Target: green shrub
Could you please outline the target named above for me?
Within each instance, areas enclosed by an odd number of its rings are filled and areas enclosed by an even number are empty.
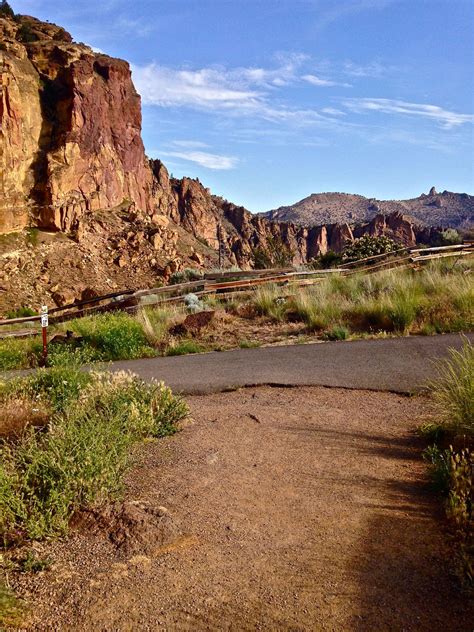
[[[246,340],[242,340],[239,342],[239,346],[242,350],[243,349],[257,348],[261,346],[261,343],[257,341]]]
[[[132,359],[141,357],[154,355],[154,351],[149,347],[146,335],[140,323],[132,317],[122,313],[108,313],[79,319],[70,323],[70,327],[82,336],[85,342],[100,352],[104,360]]]
[[[335,325],[325,332],[323,337],[327,340],[332,341],[342,340],[346,340],[349,336],[349,332],[347,328],[343,326],[339,325]]]
[[[122,372],[115,374],[105,373],[88,376],[89,381],[79,392],[79,397],[65,405],[63,399],[59,408],[61,412],[52,419],[46,433],[30,428],[18,443],[1,445],[0,478],[0,536],[7,542],[30,538],[36,539],[66,533],[71,514],[81,507],[93,505],[117,496],[121,489],[123,474],[130,461],[130,448],[136,442],[148,436],[159,437],[174,431],[177,422],[187,414],[187,406],[160,383],[145,384],[133,376]],[[36,383],[25,387],[34,393],[38,387]],[[53,405],[58,396],[49,390]]]
[[[0,370],[5,371],[19,369],[24,369],[37,366],[42,354],[42,343],[32,338],[7,338],[0,341]]]
[[[387,314],[393,325],[394,330],[402,333],[406,333],[417,317],[421,307],[421,301],[418,293],[407,291],[394,293],[391,298],[391,304],[387,308]]]
[[[98,349],[87,344],[83,344],[77,347],[66,345],[58,345],[50,345],[48,352],[47,363],[47,367],[77,367],[106,359],[106,355]]]
[[[200,280],[203,278],[203,271],[197,269],[191,268],[187,268],[185,269],[174,273],[170,276],[169,283],[170,285],[183,283]]]
[[[441,449],[435,445],[431,445],[423,453],[423,457],[429,465],[430,477],[435,490],[445,495],[449,494],[450,482],[450,477],[451,467],[450,463],[451,457],[451,449]]]
[[[166,355],[171,356],[176,356],[196,353],[200,353],[204,350],[199,344],[192,340],[183,340],[174,345],[169,347],[166,352]]]
[[[397,248],[397,244],[391,239],[385,236],[377,236],[363,235],[363,236],[344,248],[342,255],[343,262],[350,262],[355,261],[381,254],[393,252]]]
[[[0,5],[0,17],[13,18],[15,17],[15,14],[9,3],[5,0],[1,0]]]
[[[27,397],[40,404],[50,404],[54,411],[62,412],[77,399],[82,390],[91,382],[91,374],[72,367],[56,367],[49,369],[41,369],[35,372],[31,376],[19,378],[5,383],[0,387],[0,397],[15,395]]]
[[[451,449],[449,494],[446,505],[446,511],[448,519],[452,525],[455,536],[455,559],[457,572],[462,582],[468,587],[474,587],[474,452],[468,449],[464,449],[457,453]]]
[[[21,307],[17,309],[9,311],[6,314],[6,319],[22,318],[25,317],[33,316],[37,315],[37,312],[31,308],[27,307]]]

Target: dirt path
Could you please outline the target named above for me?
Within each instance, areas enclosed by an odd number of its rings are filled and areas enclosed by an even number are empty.
[[[426,409],[426,400],[384,393],[318,388],[279,389],[266,387],[189,398],[195,420],[176,436],[144,446],[139,464],[129,475],[127,497],[165,506],[179,523],[182,535],[173,544],[142,555],[123,556],[102,535],[75,534],[69,541],[46,546],[42,553],[52,555],[56,566],[43,576],[21,581],[21,589],[35,604],[31,622],[36,630],[320,630],[337,631],[388,630],[471,631],[473,613],[456,593],[443,562],[444,539],[436,501],[426,489],[418,441],[411,431]]]

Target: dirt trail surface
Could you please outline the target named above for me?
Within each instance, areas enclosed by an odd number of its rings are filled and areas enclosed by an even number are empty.
[[[41,576],[23,577],[17,587],[34,605],[30,623],[35,630],[135,631],[140,630],[202,630],[447,631],[466,632],[472,629],[473,612],[457,592],[446,568],[446,543],[438,501],[427,489],[420,442],[412,430],[429,409],[427,397],[410,398],[390,393],[321,388],[258,388],[188,398],[194,418],[178,435],[143,445],[127,482],[126,499],[166,508],[175,523],[175,534],[167,544],[149,542],[144,551],[117,549],[103,533],[89,529],[76,532],[66,541],[41,546],[38,553],[54,560],[53,568]]]
[[[269,347],[173,357],[117,362],[112,365],[114,370],[130,370],[146,379],[156,378],[162,380],[174,390],[188,394],[201,394],[220,391],[237,387],[261,385],[316,385],[359,389],[386,390],[403,393],[409,393],[419,390],[436,373],[432,360],[445,355],[450,347],[461,348],[464,337],[456,333],[429,337],[418,336],[398,338]],[[474,334],[468,334],[468,338],[474,341]]]

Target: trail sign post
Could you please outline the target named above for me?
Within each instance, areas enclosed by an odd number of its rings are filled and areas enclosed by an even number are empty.
[[[42,331],[43,353],[43,360],[46,365],[47,358],[48,353],[47,342],[47,329],[49,324],[48,311],[48,306],[41,306],[41,323]]]

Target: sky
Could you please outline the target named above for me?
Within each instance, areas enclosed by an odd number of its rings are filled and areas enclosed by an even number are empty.
[[[473,78],[474,56],[474,0],[98,0],[10,0],[14,11],[46,19],[65,27],[75,38],[101,51],[130,61],[134,83],[143,100],[143,138],[148,156],[161,159],[175,177],[196,177],[213,192],[257,212],[293,203],[313,193],[332,191],[356,193],[381,199],[412,198],[432,188],[474,194],[474,101]]]

